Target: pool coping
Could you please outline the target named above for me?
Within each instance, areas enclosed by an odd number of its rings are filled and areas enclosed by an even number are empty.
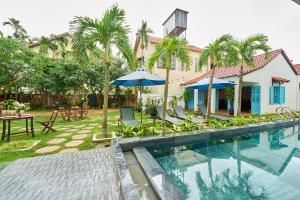
[[[128,168],[127,163],[124,157],[123,152],[129,151],[133,151],[137,159],[145,173],[151,185],[157,194],[159,198],[164,199],[171,199],[167,196],[165,194],[161,193],[157,186],[153,181],[151,177],[154,174],[160,173],[162,168],[157,167],[157,162],[152,156],[146,149],[145,147],[150,147],[154,144],[158,145],[163,144],[179,145],[197,140],[208,140],[218,138],[220,137],[224,139],[229,138],[240,135],[241,132],[254,131],[265,130],[263,129],[274,128],[287,127],[298,124],[300,123],[299,119],[292,121],[279,120],[270,122],[263,122],[255,124],[250,124],[243,126],[235,126],[223,128],[218,128],[206,129],[182,133],[177,133],[166,135],[145,137],[135,138],[113,138],[112,141],[113,152],[114,154],[120,188],[121,198],[125,200],[130,199],[136,200],[140,199],[137,189],[133,181]],[[142,165],[148,164],[147,167],[152,166],[152,170],[146,168]],[[142,159],[141,155],[145,155],[146,157]],[[145,149],[149,154],[145,153]],[[146,160],[142,160],[146,158]],[[174,185],[176,184],[170,183]]]

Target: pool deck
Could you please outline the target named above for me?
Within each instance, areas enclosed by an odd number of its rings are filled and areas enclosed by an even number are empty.
[[[20,159],[12,163],[2,170],[0,172],[0,199],[7,200],[14,199],[12,200],[53,199],[58,200],[81,199],[88,199],[113,200],[120,199],[120,195],[114,160],[112,150],[111,148],[96,148],[96,149],[78,152],[51,155]]]

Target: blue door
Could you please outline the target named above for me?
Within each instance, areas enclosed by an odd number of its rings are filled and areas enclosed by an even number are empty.
[[[204,92],[203,90],[198,90],[198,105],[204,105],[204,94],[203,96]]]
[[[218,111],[219,109],[219,91],[220,90],[216,89],[216,93],[214,94],[216,94],[215,99],[215,111]]]
[[[251,110],[252,114],[260,114],[261,110],[261,86],[259,85],[253,85],[251,88]]]
[[[194,90],[189,90],[190,96],[188,103],[188,109],[189,109],[193,110],[194,108]]]

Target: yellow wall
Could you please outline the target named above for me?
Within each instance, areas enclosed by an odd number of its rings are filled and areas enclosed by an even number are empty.
[[[195,69],[195,60],[196,58],[198,62],[199,54],[199,52],[197,52],[189,50],[190,57],[192,58],[192,62],[190,66],[189,70],[185,71],[185,70],[181,71],[181,64],[177,59],[176,62],[176,69],[174,70],[170,70],[169,92],[169,95],[182,95],[184,90],[184,86],[180,85],[183,83],[194,78],[198,77],[207,71],[204,68],[201,73],[200,71],[196,72]],[[151,55],[155,48],[155,43],[149,42],[148,47],[147,49],[144,49],[145,65],[147,65],[147,61],[150,56]],[[154,66],[152,73],[160,76],[165,79],[166,74],[166,70],[162,68],[157,68],[157,62]],[[154,86],[148,88],[154,93],[163,94],[164,90],[164,86]],[[141,58],[142,57],[141,44],[139,44],[136,53],[137,58]]]

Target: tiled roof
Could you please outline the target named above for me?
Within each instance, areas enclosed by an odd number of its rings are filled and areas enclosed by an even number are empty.
[[[67,32],[64,33],[52,36],[49,37],[49,41],[52,41],[58,38],[64,37],[67,36],[71,37],[72,35],[71,33]],[[40,45],[40,42],[38,41],[33,43],[27,46],[30,48],[32,48]]]
[[[153,36],[149,36],[149,42],[156,44],[158,44],[162,42],[163,40],[163,38]],[[190,45],[188,43],[187,48],[188,50],[193,51],[199,53],[201,52],[201,48],[197,47],[198,46]],[[134,50],[136,53],[139,43],[139,37],[138,35],[135,42]]]
[[[295,64],[294,66],[295,70],[297,73],[297,75],[300,75],[300,64]]]
[[[254,57],[254,65],[253,67],[245,66],[243,72],[244,75],[262,68],[272,60],[280,54],[282,54],[286,59],[295,73],[296,73],[295,67],[294,67],[289,59],[285,53],[283,49],[278,49],[271,52],[269,57],[266,61],[265,58],[266,54],[262,54],[255,56]],[[219,78],[225,78],[239,75],[239,71],[240,67],[238,66],[234,66],[236,67],[224,67],[216,68],[214,77]],[[187,81],[182,84],[191,84],[197,82],[210,75],[211,71],[210,71],[194,79]],[[300,66],[299,68],[299,73],[300,71]]]

